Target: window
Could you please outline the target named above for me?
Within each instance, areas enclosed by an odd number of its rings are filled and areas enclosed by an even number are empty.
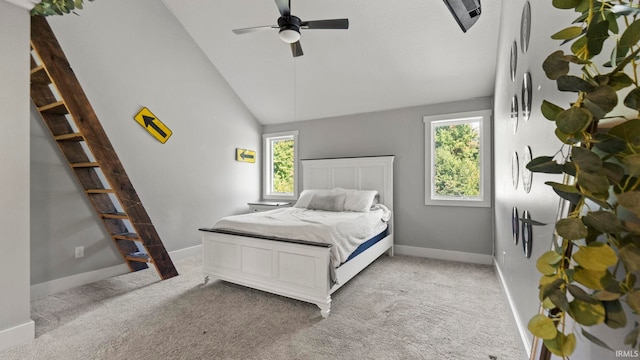
[[[296,179],[297,171],[297,131],[267,134],[263,134],[264,162],[263,182],[264,186],[263,197],[267,199],[295,200],[297,196],[297,183]]]
[[[425,205],[486,207],[491,205],[490,123],[491,114],[489,110],[424,117],[426,146],[425,147]]]

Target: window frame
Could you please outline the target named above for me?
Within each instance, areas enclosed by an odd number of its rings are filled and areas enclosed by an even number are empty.
[[[491,159],[491,128],[492,110],[478,110],[466,112],[424,116],[423,120],[425,127],[425,205],[430,206],[491,207],[491,185],[492,179],[491,174],[492,170]],[[479,143],[480,181],[480,196],[471,198],[463,196],[457,197],[437,196],[434,192],[435,140],[435,127],[439,124],[462,124],[477,121],[479,121]]]
[[[263,193],[262,198],[269,200],[295,200],[298,196],[298,131],[287,131],[283,132],[262,134],[263,140]],[[294,143],[293,175],[294,189],[293,194],[285,193],[276,193],[272,192],[273,167],[272,148],[272,144],[275,140],[292,139]]]

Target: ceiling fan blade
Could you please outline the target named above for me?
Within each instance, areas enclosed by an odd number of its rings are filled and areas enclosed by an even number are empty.
[[[281,15],[284,16],[288,16],[291,14],[290,5],[290,0],[275,0],[277,6]]]
[[[349,29],[349,19],[330,19],[329,20],[325,20],[303,21],[301,24],[301,28],[310,29]]]
[[[245,28],[237,29],[232,29],[233,33],[238,34],[242,34],[266,30],[279,29],[279,27],[275,25],[269,25],[265,26],[261,26]]]
[[[293,56],[294,57],[298,57],[303,55],[303,53],[300,42],[298,41],[294,43],[291,43],[291,48]]]

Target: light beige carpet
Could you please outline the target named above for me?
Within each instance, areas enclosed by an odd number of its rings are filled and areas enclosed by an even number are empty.
[[[383,256],[333,295],[332,311],[328,319],[322,319],[318,308],[314,305],[219,281],[213,281],[204,286],[200,270],[201,258],[195,257],[175,262],[181,276],[161,282],[153,269],[116,277],[50,296],[32,303],[32,317],[36,323],[37,338],[30,344],[0,352],[0,359],[284,359],[494,359],[519,360],[525,358],[515,327],[509,319],[509,311],[492,267],[402,256]]]

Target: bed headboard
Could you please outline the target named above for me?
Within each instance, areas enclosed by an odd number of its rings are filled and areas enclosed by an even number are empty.
[[[377,190],[379,194],[379,202],[393,211],[393,168],[394,156],[372,156],[370,157],[358,157],[342,158],[301,160],[303,172],[303,189],[330,189],[338,187],[347,189],[370,190]]]

